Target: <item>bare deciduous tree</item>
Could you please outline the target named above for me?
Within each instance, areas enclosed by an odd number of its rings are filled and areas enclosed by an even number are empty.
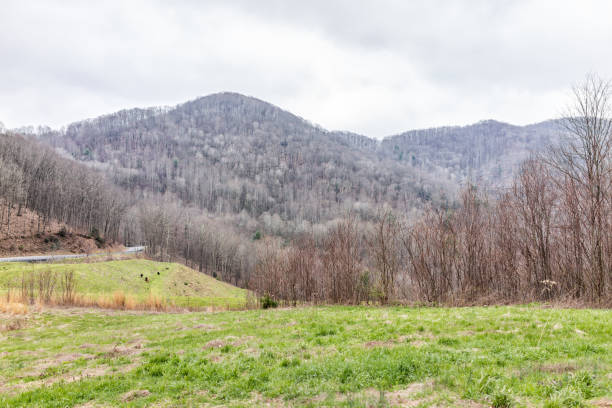
[[[547,163],[561,174],[557,185],[570,186],[578,198],[576,202],[580,216],[580,229],[585,261],[589,270],[591,291],[594,298],[600,298],[604,294],[606,282],[610,277],[612,267],[606,249],[610,234],[608,222],[612,184],[612,84],[594,75],[589,75],[582,84],[574,87],[574,103],[565,114],[563,123],[567,134],[566,140],[552,151],[546,159]]]
[[[399,271],[402,258],[401,235],[401,224],[393,212],[389,209],[384,209],[378,217],[378,219],[368,240],[369,254],[380,281],[382,295],[380,300],[384,305],[393,297],[396,286],[396,281]]]

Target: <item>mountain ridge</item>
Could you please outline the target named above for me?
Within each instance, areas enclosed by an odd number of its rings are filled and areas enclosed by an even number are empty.
[[[458,129],[492,123],[502,126],[511,126],[517,128],[529,128],[536,127],[540,125],[559,121],[559,119],[548,119],[524,125],[519,125],[491,118],[487,119],[483,119],[473,123],[458,125],[452,125],[434,126],[408,129],[404,131],[387,135],[380,138],[372,137],[365,134],[346,129],[328,129],[323,126],[279,106],[272,103],[256,97],[232,91],[222,91],[196,97],[187,101],[172,105],[154,105],[146,107],[134,107],[122,109],[93,117],[71,122],[58,128],[53,128],[42,124],[40,127],[54,131],[59,131],[72,125],[95,121],[106,118],[133,112],[160,114],[175,110],[184,106],[222,97],[229,97],[244,100],[249,100],[288,114],[308,125],[319,129],[327,133],[336,134],[348,134],[368,139],[371,141],[380,143],[387,139],[393,138],[411,132],[432,130],[435,129]],[[14,128],[8,130],[19,133],[31,133],[37,131],[32,125]]]
[[[521,161],[556,140],[555,120],[524,126],[518,126],[490,119],[469,125],[410,130],[380,140],[349,131],[330,131],[286,110],[260,99],[233,92],[220,92],[168,107],[133,108],[73,123],[59,130],[46,130],[36,136],[40,140],[66,152],[75,159],[106,169],[118,185],[146,196],[146,191],[162,194],[170,192],[186,203],[216,214],[239,214],[245,210],[253,218],[276,214],[283,220],[306,220],[311,223],[320,223],[338,216],[349,208],[357,209],[366,217],[373,217],[373,209],[383,203],[408,211],[421,207],[431,201],[443,205],[451,201],[460,187],[468,182],[480,184],[486,189],[507,186]]]

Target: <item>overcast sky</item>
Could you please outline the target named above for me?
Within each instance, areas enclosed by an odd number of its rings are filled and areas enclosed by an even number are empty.
[[[569,87],[591,71],[609,79],[612,74],[612,2],[606,1],[399,1],[314,0],[304,1],[137,1],[43,1],[3,0],[0,15],[0,120],[8,127],[46,124],[54,127],[126,108],[174,104],[219,91],[233,91],[263,99],[329,129],[350,130],[378,138],[413,128],[472,123],[484,119],[496,119],[522,125],[555,117],[567,101]]]

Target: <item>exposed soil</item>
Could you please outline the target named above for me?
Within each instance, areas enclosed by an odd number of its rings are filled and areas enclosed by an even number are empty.
[[[4,221],[0,226],[0,257],[53,254],[85,254],[105,252],[117,252],[123,250],[124,246],[113,243],[101,243],[90,237],[83,231],[77,231],[57,222],[52,221],[45,225],[39,222],[38,214],[23,208],[18,216],[18,209],[14,208],[11,212],[10,225],[6,224],[6,214],[4,214]]]
[[[218,339],[212,340],[206,343],[203,348],[204,350],[221,348],[227,345],[231,345],[232,346],[237,347],[244,344],[249,341],[255,338],[252,336],[247,336],[239,338],[235,336],[226,336],[225,339]]]
[[[150,391],[146,390],[133,390],[123,394],[122,398],[121,398],[123,402],[128,402],[133,400],[137,398],[140,398],[145,397],[151,394]]]
[[[607,408],[612,408],[612,399],[607,398],[604,398],[593,401],[590,401],[590,403],[596,407]]]
[[[43,379],[12,384],[0,384],[0,393],[15,394],[31,389],[38,388],[42,386],[49,386],[61,381],[68,383],[82,380],[86,378],[90,378],[113,374],[126,373],[134,369],[140,365],[140,360],[136,359],[130,364],[119,367],[111,367],[105,364],[94,367],[87,367],[77,373],[67,373],[48,377]],[[55,364],[52,364],[47,367],[55,367]],[[36,377],[37,375],[32,375]]]

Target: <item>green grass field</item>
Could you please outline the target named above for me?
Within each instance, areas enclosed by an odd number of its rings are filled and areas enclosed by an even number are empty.
[[[612,402],[612,310],[558,309],[532,306],[453,308],[416,308],[320,307],[274,310],[259,310],[212,313],[162,313],[111,311],[88,309],[52,309],[22,317],[2,317],[6,319],[23,319],[9,331],[0,332],[0,407],[28,406],[60,407],[151,406],[160,407],[193,406],[303,406],[384,407],[388,406],[425,407],[443,406],[460,407],[554,407],[609,406]]]
[[[119,290],[141,301],[151,294],[161,297],[169,303],[179,306],[201,307],[212,306],[235,308],[245,307],[246,291],[225,283],[176,263],[163,263],[140,259],[130,259],[115,261],[84,263],[80,261],[64,263],[10,263],[0,264],[0,290],[6,290],[7,287],[20,288],[22,274],[42,270],[62,271],[71,270],[75,273],[78,293],[85,296],[111,295]]]

